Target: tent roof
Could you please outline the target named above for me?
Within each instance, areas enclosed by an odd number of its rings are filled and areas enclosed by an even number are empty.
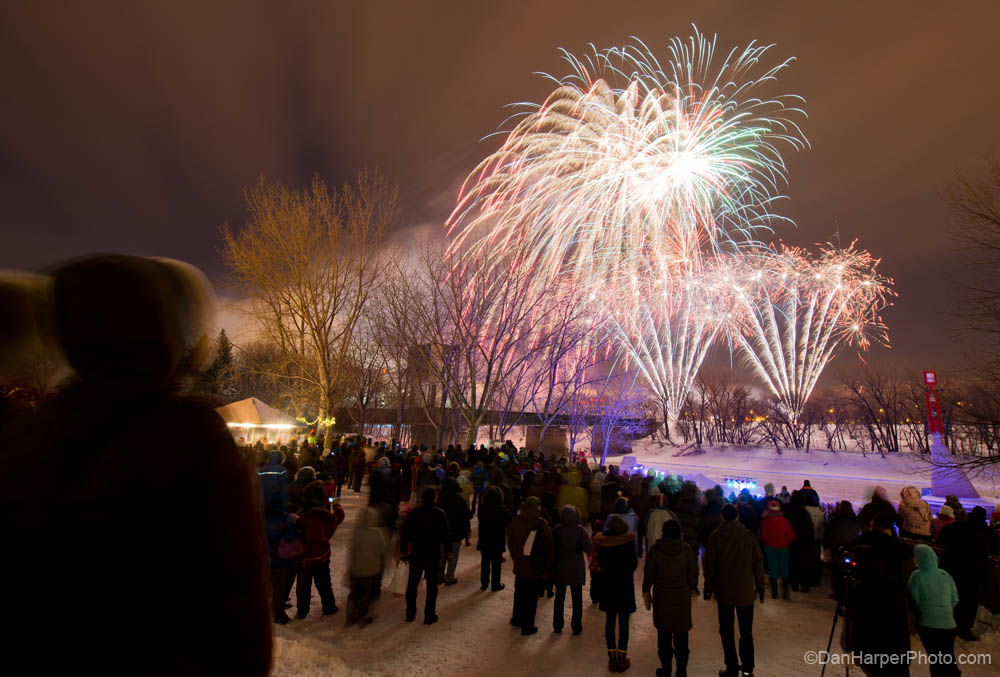
[[[689,481],[694,483],[700,490],[704,491],[708,489],[711,489],[718,485],[722,485],[722,483],[714,480],[701,473],[693,473],[689,475],[687,474],[683,474],[684,481]]]
[[[274,426],[295,426],[299,425],[295,419],[275,409],[258,399],[252,397],[217,408],[216,411],[227,424],[234,425],[243,424],[239,427]]]

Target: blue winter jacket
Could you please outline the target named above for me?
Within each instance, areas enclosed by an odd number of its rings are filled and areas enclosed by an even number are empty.
[[[956,625],[953,610],[958,601],[957,588],[950,574],[943,570],[939,569],[937,555],[931,547],[921,544],[915,547],[914,552],[919,568],[911,574],[908,585],[909,592],[918,610],[918,624],[923,627],[934,629],[954,629]]]
[[[289,480],[288,474],[281,462],[281,454],[277,452],[270,452],[268,464],[259,469],[258,478],[261,491],[261,505],[266,510],[271,504],[272,498],[275,494],[288,492]]]

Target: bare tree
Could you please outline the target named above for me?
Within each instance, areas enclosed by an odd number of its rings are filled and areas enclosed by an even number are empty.
[[[358,435],[368,436],[366,427],[371,409],[380,407],[385,399],[388,369],[385,365],[385,360],[374,337],[375,332],[370,323],[372,318],[366,313],[351,341],[344,370],[344,408],[357,427]]]
[[[857,415],[867,429],[872,451],[887,452],[899,452],[898,428],[897,424],[901,415],[903,397],[899,380],[886,369],[869,366],[839,375],[841,382],[851,397]]]
[[[447,392],[447,402],[460,416],[466,432],[466,444],[475,444],[479,426],[484,423],[504,384],[514,377],[532,357],[532,341],[547,339],[538,337],[536,324],[544,314],[549,295],[533,284],[531,272],[518,261],[503,257],[490,261],[467,258],[453,252],[447,260],[441,243],[430,242],[423,250],[417,273],[403,279],[408,281],[408,299],[427,299],[424,303],[413,301],[407,329],[426,353],[426,368],[434,373]]]
[[[407,316],[412,310],[407,303],[407,289],[400,277],[400,269],[396,266],[389,266],[384,270],[382,281],[370,310],[370,321],[371,335],[376,344],[387,386],[387,396],[392,402],[396,417],[392,435],[401,445],[409,442],[405,425],[411,422],[408,416],[408,405],[412,392],[413,380],[408,361],[414,345],[407,331],[408,323]],[[389,257],[394,258],[400,252],[388,252]]]
[[[225,226],[223,255],[235,284],[250,301],[250,313],[261,336],[278,347],[286,362],[295,368],[277,376],[286,381],[301,381],[313,390],[320,419],[330,419],[335,406],[343,368],[357,321],[376,286],[379,253],[388,227],[398,218],[398,190],[386,183],[380,172],[362,171],[337,193],[316,177],[308,187],[299,191],[262,178],[245,194],[249,215],[245,227],[237,232]],[[332,436],[327,436],[327,446],[332,445]]]
[[[571,287],[560,290],[554,297],[558,301],[550,305],[544,317],[534,350],[534,358],[528,388],[527,404],[537,417],[540,426],[539,447],[544,449],[546,433],[556,420],[560,419],[586,386],[600,379],[598,365],[602,360],[604,329],[594,319],[590,305],[585,302],[582,288]]]
[[[643,424],[648,417],[648,411],[652,395],[641,388],[638,382],[639,372],[616,372],[613,367],[606,377],[592,387],[593,423],[590,429],[591,456],[595,462],[604,467],[609,451],[643,429]]]
[[[1000,281],[995,274],[1000,262],[1000,157],[988,158],[988,170],[984,177],[974,177],[961,171],[946,196],[947,203],[955,211],[951,229],[954,237],[970,254],[970,261],[979,273],[966,287],[969,302],[965,313],[971,329],[983,336],[987,344],[975,358],[995,375],[1000,374]]]

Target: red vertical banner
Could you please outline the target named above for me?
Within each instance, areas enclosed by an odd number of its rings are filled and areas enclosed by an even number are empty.
[[[937,383],[936,372],[932,371],[924,371],[924,378],[927,387],[926,394],[926,398],[928,429],[930,433],[944,433],[943,420],[939,399],[935,391],[935,387]]]

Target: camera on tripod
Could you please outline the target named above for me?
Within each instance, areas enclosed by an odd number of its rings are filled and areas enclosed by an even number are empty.
[[[855,559],[851,555],[849,551],[842,551],[842,555],[840,559],[841,566],[840,569],[840,578],[846,582],[851,582],[855,579],[856,573],[856,568],[857,564]]]

